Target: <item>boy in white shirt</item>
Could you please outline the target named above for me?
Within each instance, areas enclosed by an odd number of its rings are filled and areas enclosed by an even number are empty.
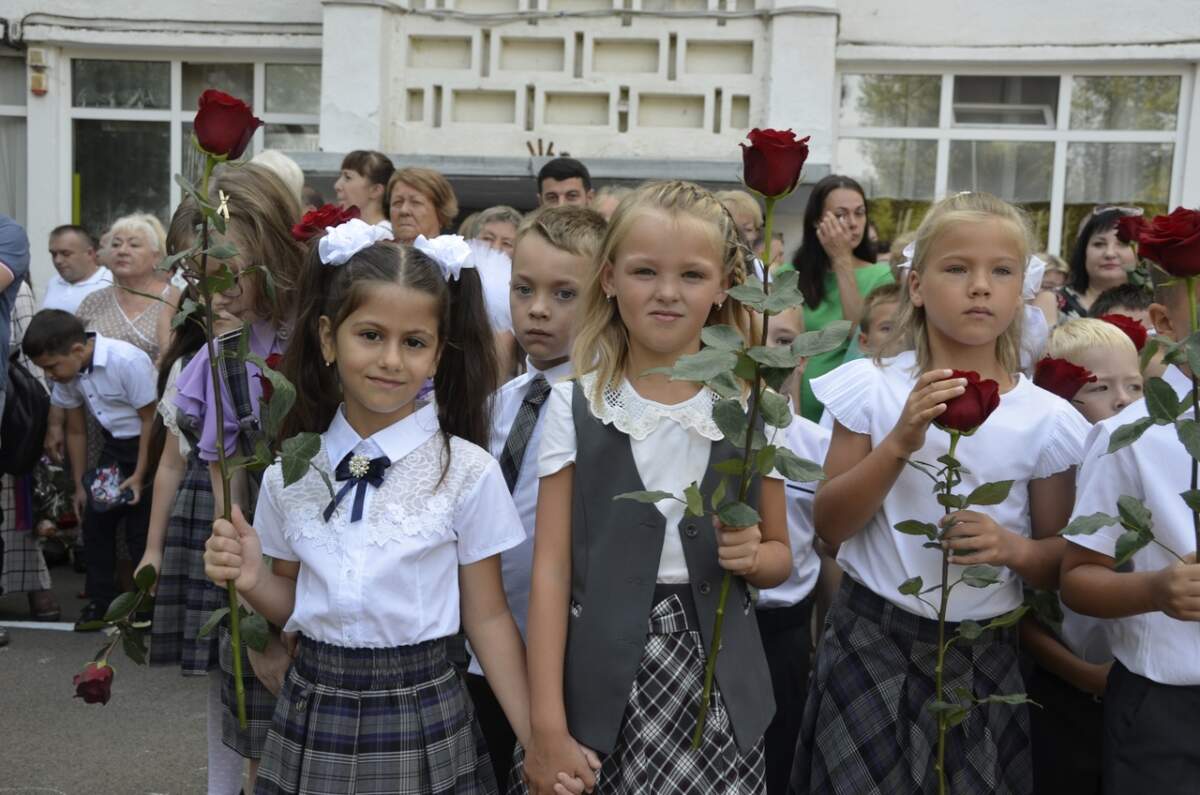
[[[85,332],[82,321],[64,310],[48,309],[34,315],[23,340],[24,353],[54,383],[50,403],[67,410],[67,443],[75,486],[74,502],[77,515],[81,516],[87,568],[86,591],[91,600],[84,608],[75,629],[98,629],[90,623],[101,619],[117,594],[115,576],[115,528],[124,518],[131,558],[138,561],[144,552],[151,500],[140,498],[149,463],[148,449],[157,402],[155,367],[145,352],[125,342]],[[96,489],[84,488],[84,469],[87,458],[86,409],[101,424],[104,441],[96,472],[99,481],[107,469],[118,472],[114,501],[96,500]]]
[[[502,572],[508,604],[523,634],[527,618],[533,549],[533,536],[538,493],[537,456],[544,405],[552,385],[573,375],[570,357],[580,293],[590,276],[606,229],[605,219],[593,210],[571,205],[548,207],[526,218],[516,233],[509,295],[513,330],[518,344],[526,353],[526,372],[501,387],[495,395],[490,449],[499,463],[525,529],[526,541],[502,554]],[[467,681],[499,783],[507,782],[516,739],[476,660],[471,661]]]
[[[1116,516],[1118,498],[1127,495],[1141,501],[1150,512],[1156,542],[1137,551],[1126,565],[1115,567],[1116,549],[1126,529],[1115,523],[1090,534],[1070,535],[1062,566],[1061,593],[1066,605],[1082,613],[1109,619],[1108,635],[1115,661],[1108,679],[1104,703],[1103,777],[1104,793],[1151,792],[1160,795],[1195,793],[1200,775],[1200,746],[1195,742],[1200,725],[1200,616],[1200,565],[1195,564],[1192,513],[1179,494],[1190,489],[1191,460],[1171,425],[1151,425],[1135,443],[1107,455],[1110,440],[1119,428],[1148,416],[1147,401],[1137,401],[1116,416],[1098,423],[1091,432],[1078,481],[1073,519],[1099,513]],[[1182,283],[1158,285],[1150,314],[1159,335],[1178,341],[1189,336],[1189,299]],[[1182,400],[1192,388],[1187,372],[1171,365],[1163,377]]]

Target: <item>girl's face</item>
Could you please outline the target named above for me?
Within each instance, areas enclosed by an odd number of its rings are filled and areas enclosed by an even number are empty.
[[[761,229],[758,224],[755,217],[751,214],[746,212],[731,212],[731,216],[736,224],[739,228],[748,244],[757,252],[760,247],[760,239]]]
[[[849,231],[855,248],[860,244],[866,231],[867,221],[867,209],[863,196],[856,191],[846,188],[836,188],[827,195],[824,202],[823,215],[831,215]]]
[[[910,296],[915,306],[924,306],[930,337],[941,336],[965,346],[992,345],[1011,324],[1021,305],[1023,270],[1020,248],[1009,225],[997,219],[958,224],[945,231],[932,242],[920,272],[913,271],[909,278]]]
[[[805,331],[802,307],[793,307],[770,318],[768,325],[768,333],[766,343],[767,347],[791,347],[796,338]],[[802,359],[782,386],[780,390],[782,394],[789,395],[797,382],[801,378],[808,359]]]
[[[239,250],[239,256],[229,260],[208,260],[208,271],[211,276],[221,271],[222,264],[227,265],[234,276],[234,283],[227,289],[214,295],[214,309],[221,313],[233,317],[242,322],[254,322],[258,320],[255,308],[258,300],[258,278],[251,273],[246,272],[250,267],[242,253],[249,251],[243,239],[230,230],[229,241]],[[222,238],[214,233],[215,241],[220,242]]]
[[[392,283],[377,283],[364,291],[367,297],[335,330],[327,316],[320,317],[321,348],[325,360],[335,362],[342,387],[347,421],[364,438],[413,413],[415,399],[426,380],[434,376],[439,358],[438,299],[430,294]]]
[[[436,212],[430,199],[422,192],[404,182],[396,182],[390,198],[390,207],[389,211],[395,239],[403,243],[410,244],[421,234],[430,239],[439,235],[440,227]]]
[[[617,246],[609,263],[605,265],[601,275],[602,289],[616,302],[620,316],[629,333],[631,351],[639,351],[644,357],[672,364],[681,355],[699,350],[700,334],[713,307],[723,303],[726,297],[727,281],[721,258],[709,229],[700,220],[685,214],[672,215],[660,210],[644,212],[632,223],[626,236]]]
[[[111,241],[110,267],[117,280],[139,279],[151,274],[161,258],[142,230],[132,228],[125,228],[114,231]]]
[[[1059,270],[1045,270],[1040,288],[1041,291],[1052,291],[1062,288],[1067,283],[1067,273]]]
[[[339,206],[343,209],[356,206],[361,212],[366,212],[370,208],[378,208],[384,188],[382,185],[371,183],[365,175],[351,169],[342,169],[338,178],[334,184],[335,192]]]
[[[1135,257],[1132,246],[1117,239],[1116,228],[1094,234],[1089,239],[1086,251],[1085,267],[1090,282],[1112,283],[1125,281],[1129,271],[1135,267]]]
[[[512,257],[514,248],[514,243],[517,230],[515,226],[508,222],[496,221],[485,224],[482,228],[478,239],[488,244],[491,249],[502,251]]]
[[[1114,350],[1108,347],[1088,349],[1076,358],[1075,363],[1090,370],[1098,380],[1083,385],[1071,401],[1088,421],[1095,423],[1116,415],[1125,407],[1143,396],[1143,378],[1140,368],[1137,354],[1128,349]]]

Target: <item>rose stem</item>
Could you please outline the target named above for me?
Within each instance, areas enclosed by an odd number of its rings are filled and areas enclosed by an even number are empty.
[[[949,594],[949,551],[943,543],[941,569],[941,597],[938,616],[938,643],[935,673],[935,700],[943,703],[945,650],[945,628]],[[939,709],[937,713],[938,727],[937,760],[936,765],[940,795],[945,795],[947,788],[946,774],[944,765],[947,724],[947,717],[944,710]],[[948,497],[952,495],[953,474],[958,469],[948,463],[944,493]],[[950,431],[949,459],[954,459],[960,433],[956,431]],[[948,503],[944,508],[946,516],[952,511]],[[943,537],[945,533],[947,528],[943,528]]]

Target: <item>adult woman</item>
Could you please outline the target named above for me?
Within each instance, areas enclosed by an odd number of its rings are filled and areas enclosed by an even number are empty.
[[[1130,245],[1119,240],[1116,233],[1116,222],[1127,212],[1118,208],[1096,209],[1081,227],[1069,261],[1070,272],[1065,286],[1052,292],[1043,292],[1037,296],[1035,303],[1045,313],[1048,324],[1052,327],[1068,320],[1087,316],[1093,302],[1105,290],[1127,283],[1129,273],[1136,265],[1135,255]]]
[[[477,220],[478,232],[473,237],[488,245],[492,249],[501,251],[511,257],[513,253],[516,233],[522,219],[521,213],[512,207],[504,205],[497,205],[480,212]]]
[[[391,227],[387,217],[386,190],[395,169],[391,160],[380,152],[368,150],[355,150],[345,156],[341,164],[339,176],[333,185],[339,206],[346,209],[352,206],[359,209],[361,218],[367,223]]]
[[[866,235],[868,216],[864,190],[854,179],[831,174],[814,185],[805,210],[802,243],[793,258],[792,266],[798,275],[798,285],[804,296],[803,314],[805,331],[818,330],[843,318],[858,323],[864,296],[877,286],[894,280],[887,263],[876,264],[874,250]],[[812,421],[818,421],[823,409],[810,388],[810,381],[842,364],[849,344],[849,334],[846,341],[834,351],[812,357],[807,363],[801,385],[801,414]]]
[[[431,169],[416,167],[409,167],[396,171],[389,180],[386,193],[394,237],[399,242],[410,244],[420,235],[432,238],[449,228],[458,214],[458,203],[450,183],[438,172]]]

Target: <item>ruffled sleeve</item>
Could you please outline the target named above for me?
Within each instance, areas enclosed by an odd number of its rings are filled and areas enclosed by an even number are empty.
[[[210,408],[216,405],[207,349],[202,348],[183,369],[176,383],[177,394],[175,400],[177,407],[194,420],[199,432],[198,452],[201,459],[208,462],[217,461],[217,418]],[[227,383],[222,383],[222,405],[224,417],[224,446],[227,454],[234,455],[238,441],[240,428],[237,418],[235,405]],[[246,363],[247,375],[250,382],[252,405],[257,407],[259,398],[255,395],[258,369],[251,363]],[[256,389],[261,395],[261,386]]]
[[[852,432],[869,435],[873,401],[879,380],[882,376],[880,369],[871,359],[860,359],[846,363],[811,382],[811,388],[818,399],[837,422]]]
[[[574,381],[566,381],[553,386],[544,409],[545,417],[543,417],[537,469],[538,477],[546,477],[556,473],[575,461],[577,448],[576,434],[572,409]]]
[[[1053,415],[1053,421],[1049,427],[1045,443],[1041,447],[1032,475],[1034,479],[1046,478],[1081,464],[1084,456],[1086,441],[1091,430],[1091,426],[1076,409],[1066,401],[1047,393],[1045,402],[1053,404],[1047,407]]]

